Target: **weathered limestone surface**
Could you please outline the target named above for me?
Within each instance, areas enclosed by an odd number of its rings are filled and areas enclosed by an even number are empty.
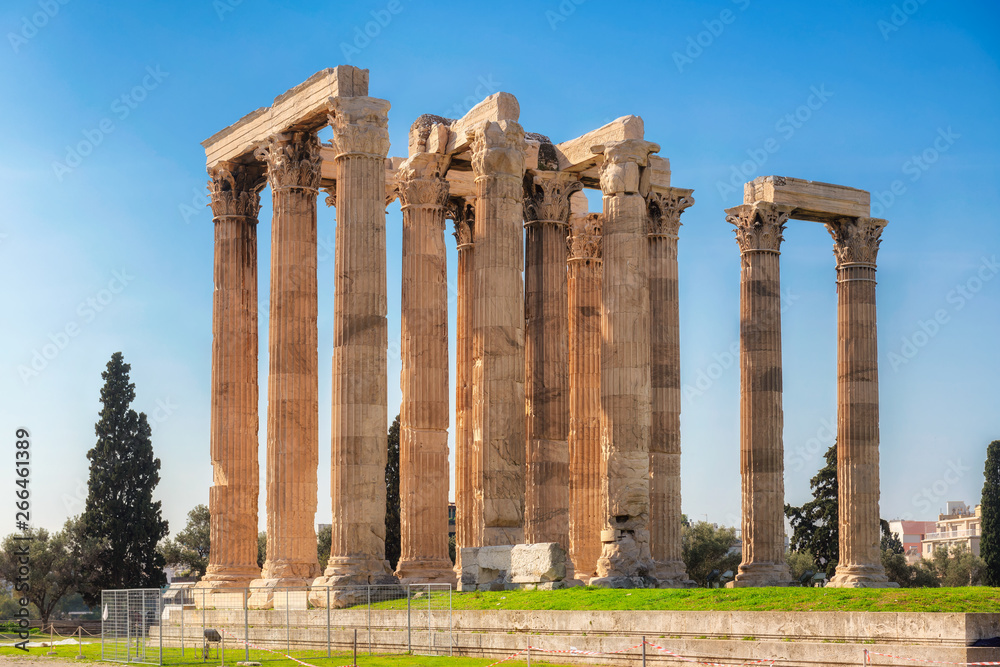
[[[525,541],[529,543],[557,543],[565,550],[569,545],[569,452],[568,448],[569,410],[568,364],[567,228],[570,214],[570,195],[582,189],[582,183],[564,172],[530,172],[525,180],[524,213],[526,231],[525,260],[525,299],[527,448],[526,452]]]
[[[486,121],[470,132],[477,191],[475,237],[475,292],[473,318],[474,369],[473,376],[473,414],[474,448],[481,460],[477,467],[482,471],[483,507],[481,543],[485,546],[523,543],[525,439],[524,394],[524,322],[522,220],[522,180],[524,172],[524,131],[516,121],[507,120],[498,122]]]
[[[882,232],[887,223],[881,219],[861,217],[842,219],[826,225],[834,238],[834,253],[837,259],[838,295],[838,432],[837,436],[838,476],[839,545],[840,561],[828,587],[895,587],[888,580],[881,565],[879,499],[879,410],[876,301],[876,260]]]
[[[448,493],[449,487],[448,430],[449,420],[448,298],[445,241],[445,208],[448,202],[448,186],[443,174],[447,168],[448,158],[439,154],[416,153],[399,168],[399,192],[403,212],[401,317],[402,399],[400,418],[400,484],[401,554],[396,573],[402,583],[455,583],[455,574],[448,552]]]
[[[601,554],[600,533],[604,526],[601,497],[602,464],[601,445],[601,296],[602,262],[601,246],[602,220],[600,213],[572,217],[568,240],[569,368],[569,422],[568,445],[570,461],[570,559],[577,577],[588,580],[596,574],[597,561]]]
[[[650,474],[650,547],[660,587],[686,587],[695,585],[687,576],[682,557],[681,527],[682,521],[680,462],[681,454],[680,412],[681,406],[678,276],[677,250],[681,213],[694,203],[691,190],[667,188],[652,190],[647,199],[649,215],[648,223],[650,291],[652,419],[649,460]]]
[[[481,473],[478,468],[481,458],[474,449],[472,409],[473,400],[473,341],[472,326],[474,290],[474,250],[473,237],[475,205],[462,198],[453,198],[450,204],[448,214],[454,222],[454,236],[456,240],[458,257],[457,277],[456,332],[456,430],[455,435],[456,459],[456,573],[461,576],[464,547],[475,547],[481,545],[482,509]]]
[[[271,605],[271,590],[278,586],[307,586],[318,573],[314,525],[317,495],[318,441],[317,222],[316,202],[320,166],[319,143],[315,133],[298,132],[272,137],[256,151],[257,158],[265,161],[273,200],[267,435],[267,554],[260,580],[253,581],[252,587],[265,587],[251,595],[251,604],[263,607]]]
[[[511,551],[510,564],[511,582],[516,584],[553,582],[564,580],[567,576],[566,552],[561,545],[555,542],[515,545]]]
[[[387,455],[387,332],[385,216],[386,196],[384,162],[388,149],[387,115],[389,102],[371,97],[331,98],[330,103],[330,123],[337,152],[336,227],[332,424],[331,452],[333,529],[330,559],[323,575],[313,585],[353,586],[394,582],[385,559],[385,494],[384,471]],[[313,604],[325,604],[324,600],[313,599]]]
[[[726,209],[727,220],[736,226],[736,238],[741,251],[741,329],[740,344],[741,390],[741,424],[740,457],[742,496],[742,527],[743,561],[731,586],[786,585],[792,581],[784,557],[784,500],[783,487],[781,319],[779,259],[782,235],[791,207],[764,202],[759,202]]]
[[[649,544],[649,458],[651,411],[649,276],[645,201],[640,192],[641,175],[650,154],[660,149],[657,145],[643,140],[631,139],[594,147],[593,151],[605,156],[601,172],[601,186],[604,196],[602,308],[601,321],[602,345],[601,358],[602,452],[604,463],[602,483],[603,507],[602,553],[597,564],[597,578],[591,581],[592,585],[621,586],[655,586],[654,569]]]
[[[761,201],[783,205],[791,207],[789,217],[794,219],[832,223],[845,216],[854,217],[862,217],[870,215],[870,194],[865,191],[838,185],[779,176],[762,176],[744,185],[744,204],[748,205]]]
[[[258,404],[257,221],[260,205],[260,190],[265,184],[264,172],[259,166],[222,163],[210,171],[209,186],[215,233],[212,369],[211,450],[213,481],[209,496],[211,549],[207,571],[197,587],[214,589],[245,586],[260,575],[257,559],[257,500],[259,491],[258,444]]]

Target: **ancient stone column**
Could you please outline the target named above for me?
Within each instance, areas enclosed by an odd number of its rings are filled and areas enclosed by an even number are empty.
[[[443,177],[450,158],[441,154],[417,153],[402,164],[398,171],[398,185],[403,217],[402,252],[401,337],[400,487],[401,556],[395,573],[402,583],[454,583],[455,575],[448,551],[448,515],[449,483],[448,430],[450,417],[448,335],[448,292],[445,241],[445,209],[448,202],[448,183]]]
[[[461,576],[461,548],[481,545],[482,501],[481,472],[476,467],[480,460],[474,449],[472,409],[473,385],[473,336],[472,332],[474,288],[474,247],[473,238],[475,205],[464,198],[452,198],[447,214],[454,222],[454,236],[456,240],[458,257],[457,274],[456,335],[456,429],[455,433],[456,525],[456,573]]]
[[[318,437],[317,225],[316,199],[320,182],[321,157],[316,134],[297,132],[273,136],[257,152],[257,158],[266,161],[273,202],[269,331],[269,358],[266,479],[267,489],[267,554],[261,577],[251,586],[267,588],[252,592],[251,605],[268,607],[273,587],[307,586],[318,572],[314,523],[317,495]]]
[[[680,465],[681,451],[680,414],[681,404],[678,275],[677,249],[681,213],[694,203],[691,190],[670,188],[650,193],[648,199],[648,238],[650,289],[652,420],[650,440],[650,547],[660,587],[686,587],[695,585],[687,576],[682,556],[682,518]]]
[[[602,485],[603,509],[602,552],[597,564],[597,577],[590,584],[620,587],[656,585],[649,543],[649,454],[651,421],[650,322],[648,255],[646,232],[646,204],[640,189],[642,170],[647,164],[649,155],[660,148],[654,143],[631,139],[594,147],[593,152],[604,154],[600,181],[603,194],[603,265],[601,331],[602,338],[601,357],[602,455],[604,462]]]
[[[213,483],[209,496],[211,549],[206,573],[197,586],[211,589],[244,587],[261,575],[257,560],[257,502],[259,490],[258,447],[258,401],[257,220],[260,204],[259,194],[265,183],[261,166],[223,163],[211,170],[209,185],[215,232],[211,418],[211,456],[213,468]]]
[[[569,555],[578,578],[594,577],[601,552],[600,534],[604,526],[601,497],[602,470],[600,417],[601,405],[601,290],[602,268],[601,241],[601,214],[595,213],[571,218],[568,242],[568,271],[569,409],[568,447],[570,462],[569,496],[570,508],[570,542]]]
[[[524,181],[525,257],[525,307],[526,405],[525,542],[530,543],[556,542],[569,551],[569,464],[568,433],[569,427],[567,249],[568,224],[570,213],[570,195],[582,189],[582,183],[567,172],[538,172],[528,173]]]
[[[385,467],[387,459],[387,308],[385,219],[385,159],[389,146],[387,123],[388,101],[369,97],[331,98],[330,116],[335,154],[337,225],[336,230],[331,458],[332,532],[331,554],[324,574],[313,582],[315,586],[356,586],[395,582],[385,558]]]
[[[742,545],[743,559],[732,586],[788,585],[791,579],[784,557],[783,430],[779,250],[790,207],[764,202],[726,209],[727,220],[736,226],[736,238],[742,253],[740,364],[741,369],[740,456],[742,500]]]
[[[839,563],[828,587],[891,587],[881,564],[879,497],[879,409],[876,300],[876,258],[886,220],[873,218],[849,218],[826,224],[834,239],[834,252],[837,262],[838,320],[838,420],[837,451],[838,459]]]
[[[522,187],[525,148],[524,131],[517,122],[506,121],[487,121],[470,133],[473,169],[476,183],[475,268],[475,294],[473,308],[473,417],[474,447],[480,459],[477,469],[482,471],[482,489],[483,501],[481,542],[483,546],[511,545],[523,543],[525,440],[524,374],[525,370],[524,333]]]

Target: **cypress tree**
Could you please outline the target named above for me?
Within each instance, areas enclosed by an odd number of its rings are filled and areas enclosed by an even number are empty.
[[[149,423],[144,413],[136,413],[130,406],[135,397],[135,388],[129,377],[130,365],[125,363],[121,352],[115,352],[102,375],[105,382],[99,398],[103,406],[95,428],[97,442],[87,455],[91,463],[85,511],[81,517],[86,534],[103,541],[99,565],[89,573],[85,599],[91,606],[99,602],[101,589],[156,588],[165,584],[164,559],[156,547],[168,534],[168,524],[161,516],[161,503],[153,500],[153,491],[159,481],[160,460],[154,457]]]
[[[981,526],[980,557],[985,562],[984,583],[989,586],[1000,587],[1000,440],[995,440],[988,447],[984,474],[985,480],[981,500]]]
[[[394,571],[401,555],[400,497],[400,419],[398,414],[388,432],[388,454],[385,472],[386,494],[386,511],[385,516],[386,538],[385,544],[386,560]]]

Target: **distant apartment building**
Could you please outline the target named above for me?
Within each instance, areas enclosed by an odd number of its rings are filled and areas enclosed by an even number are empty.
[[[904,553],[907,563],[914,564],[922,558],[922,541],[926,534],[937,532],[937,525],[935,521],[894,520],[889,521],[890,531],[898,537],[903,545]]]
[[[950,549],[957,544],[962,544],[974,554],[978,556],[980,552],[981,518],[981,505],[977,505],[974,510],[970,510],[966,503],[959,501],[948,501],[947,506],[947,512],[938,516],[935,532],[925,534],[921,543],[922,557],[930,559],[938,548]]]

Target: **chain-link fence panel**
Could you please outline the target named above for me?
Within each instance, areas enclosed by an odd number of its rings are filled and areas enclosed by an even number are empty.
[[[102,590],[102,660],[118,662],[127,662],[163,665],[161,625],[162,593],[160,589],[133,589],[129,590]]]

